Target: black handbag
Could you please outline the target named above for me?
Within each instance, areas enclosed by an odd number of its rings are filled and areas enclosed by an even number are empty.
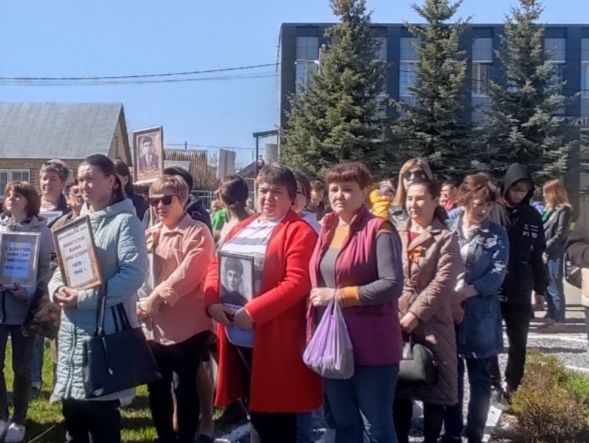
[[[399,365],[399,373],[397,381],[397,386],[408,387],[416,387],[432,385],[436,383],[438,378],[437,363],[431,350],[424,345],[415,342],[410,338],[408,342],[404,343],[402,360]]]
[[[111,307],[111,311],[115,322],[115,334],[105,334],[104,327],[107,295],[103,286],[99,289],[99,300],[97,311],[96,329],[92,338],[84,343],[83,370],[84,386],[87,398],[96,398],[122,391],[126,389],[160,380],[161,374],[147,341],[140,327],[131,327],[126,312],[122,304]]]

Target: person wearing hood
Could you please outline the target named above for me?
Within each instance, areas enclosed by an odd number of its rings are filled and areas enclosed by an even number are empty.
[[[548,282],[546,271],[542,256],[546,248],[543,225],[540,214],[529,204],[534,191],[534,186],[530,175],[526,167],[515,162],[507,168],[502,187],[502,194],[506,203],[507,223],[505,227],[509,238],[509,257],[507,271],[500,295],[502,315],[505,322],[509,345],[508,359],[505,374],[506,387],[504,393],[507,398],[517,389],[523,377],[528,333],[532,310],[532,290],[541,295],[545,295]],[[493,365],[494,385],[501,383],[497,365]]]
[[[103,288],[96,288],[80,290],[66,286],[60,269],[56,270],[48,286],[50,300],[62,307],[61,323],[58,335],[58,354],[55,386],[52,398],[61,399],[65,426],[70,442],[86,442],[90,440],[96,443],[119,443],[121,439],[120,399],[130,396],[132,389],[93,399],[87,398],[84,386],[84,345],[93,336],[96,326],[100,290],[105,290],[107,314],[104,319],[105,334],[113,334],[116,330],[116,320],[110,308],[119,305],[124,309],[132,328],[138,325],[136,310],[136,294],[145,279],[148,266],[146,243],[143,226],[137,216],[131,200],[126,199],[113,162],[101,153],[86,158],[78,168],[78,179],[83,197],[88,206],[87,213],[95,241],[98,264],[103,280]]]
[[[7,342],[10,335],[12,347],[12,368],[14,373],[13,396],[14,414],[9,422],[8,397],[4,371],[0,372],[0,436],[5,435],[4,442],[22,442],[25,435],[25,424],[29,401],[29,393],[32,377],[32,359],[35,336],[24,336],[22,328],[37,288],[20,287],[15,283],[13,287],[0,286],[0,355],[3,369]],[[40,197],[36,189],[28,182],[14,181],[8,183],[4,191],[4,212],[0,219],[0,232],[10,231],[32,233],[39,233],[39,253],[37,271],[37,282],[47,281],[50,261],[53,250],[53,241],[45,219],[39,217]]]

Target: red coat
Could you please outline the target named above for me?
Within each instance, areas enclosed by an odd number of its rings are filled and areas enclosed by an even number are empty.
[[[273,232],[266,250],[262,280],[261,293],[245,306],[255,322],[255,329],[250,394],[250,410],[258,412],[298,412],[314,410],[321,406],[323,399],[321,378],[306,367],[301,358],[305,347],[306,319],[306,301],[311,288],[308,267],[317,237],[313,229],[294,212],[290,211]],[[219,406],[223,406],[248,395],[246,383],[247,378],[235,348],[227,340],[223,326],[218,325],[219,369],[215,403]],[[205,302],[207,307],[214,303],[220,303],[218,275],[218,261],[215,257],[209,267],[205,284]],[[227,241],[244,227],[256,219],[257,214],[236,225],[228,234]]]

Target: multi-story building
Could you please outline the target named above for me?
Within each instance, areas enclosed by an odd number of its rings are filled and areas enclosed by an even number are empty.
[[[564,81],[561,93],[567,97],[566,106],[560,112],[572,125],[589,128],[589,25],[545,25],[545,48],[550,61],[554,66],[554,82],[559,84]],[[320,49],[327,41],[324,30],[332,24],[289,24],[282,24],[280,36],[280,123],[284,128],[289,110],[289,97],[297,92],[298,86],[307,82],[310,75],[318,70]],[[500,48],[503,24],[470,24],[462,35],[460,43],[468,61],[467,80],[465,84],[465,96],[468,112],[467,118],[471,118],[475,122],[480,119],[488,103],[487,89],[490,81],[502,82],[502,70],[495,51]],[[418,58],[415,49],[416,41],[404,24],[373,24],[374,38],[380,40],[380,50],[376,57],[387,63],[385,93],[392,98],[412,101],[410,86],[416,82],[416,69]],[[573,193],[580,189],[589,189],[589,158],[582,160],[586,167],[573,177],[567,177],[567,184]],[[388,109],[389,114],[395,111]]]

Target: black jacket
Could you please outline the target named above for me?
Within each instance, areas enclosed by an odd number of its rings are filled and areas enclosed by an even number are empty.
[[[532,188],[526,198],[518,205],[506,204],[507,220],[506,228],[509,238],[509,260],[507,274],[502,289],[502,298],[509,303],[531,303],[531,293],[533,288],[538,294],[545,294],[548,282],[546,270],[542,257],[546,247],[542,220],[540,215],[529,203],[530,199],[534,192],[532,180],[526,168],[518,163],[509,166],[503,181],[502,192],[506,198],[508,189],[518,181],[525,180],[532,184]]]
[[[558,208],[550,215],[548,219],[544,221],[544,231],[546,242],[546,253],[550,255],[557,252],[561,255],[568,237],[570,224],[573,219],[573,212],[571,208],[567,206],[563,206]]]
[[[200,221],[206,225],[212,233],[211,220],[210,215],[203,205],[201,199],[196,199],[190,195],[187,207],[187,212],[190,217],[194,220]]]

